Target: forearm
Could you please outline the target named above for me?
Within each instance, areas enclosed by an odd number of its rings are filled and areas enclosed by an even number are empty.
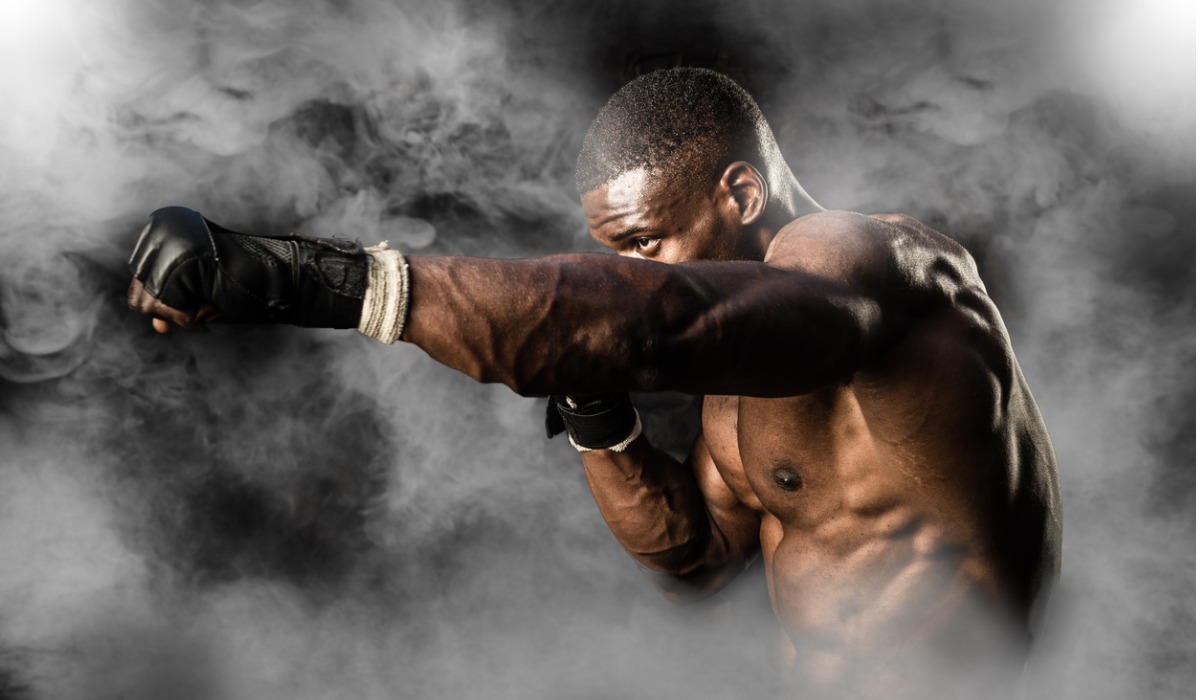
[[[419,346],[436,359],[479,380],[503,383],[522,393],[540,394],[626,390],[658,390],[763,395],[795,393],[812,388],[850,369],[856,360],[858,314],[846,312],[852,301],[816,280],[755,263],[701,263],[670,265],[597,254],[554,256],[530,260],[504,260],[452,257],[409,258],[412,295],[403,339]]]
[[[623,452],[596,450],[582,454],[586,477],[602,516],[622,546],[644,567],[655,572],[679,578],[698,578],[725,568],[744,569],[745,555],[736,551],[714,525],[696,480],[689,468],[653,447],[644,437],[639,437]]]
[[[586,256],[559,256],[530,260],[508,260],[456,257],[409,258],[412,295],[403,339],[419,346],[435,359],[478,380],[503,383],[521,393],[546,394],[622,389],[654,382],[637,358],[636,337],[648,337],[653,319],[638,320],[612,312],[607,301],[618,293],[620,274],[604,264],[604,256]],[[653,279],[637,280],[638,287],[652,287]]]

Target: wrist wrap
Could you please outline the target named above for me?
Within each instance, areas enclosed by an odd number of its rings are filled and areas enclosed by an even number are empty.
[[[568,396],[552,396],[548,399],[546,415],[547,437],[551,438],[565,430],[572,445],[581,452],[599,450],[624,451],[641,433],[640,417],[631,402],[627,393]]]
[[[359,332],[390,345],[400,338],[405,325],[410,296],[409,287],[410,281],[407,262],[399,253],[390,249],[384,241],[380,245],[365,249],[369,256],[368,281],[363,301],[362,315],[358,327]]]
[[[153,212],[136,245],[129,264],[133,276],[142,282],[149,293],[167,305],[187,312],[209,302],[216,306],[224,320],[247,323],[288,323],[307,327],[358,328],[367,284],[368,258],[359,242],[342,239],[314,238],[293,234],[282,236],[248,235],[227,230],[205,219],[198,212],[182,207],[167,207]]]

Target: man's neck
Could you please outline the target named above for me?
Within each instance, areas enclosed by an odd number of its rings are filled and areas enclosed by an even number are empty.
[[[826,210],[814,200],[800,184],[789,168],[780,178],[779,192],[772,198],[779,209],[779,219],[787,219],[779,224],[780,228],[796,219],[809,214]]]

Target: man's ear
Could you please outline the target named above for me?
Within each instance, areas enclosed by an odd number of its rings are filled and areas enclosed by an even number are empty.
[[[752,165],[744,161],[737,161],[726,167],[719,180],[719,186],[730,199],[731,206],[736,207],[736,217],[742,226],[750,226],[757,222],[766,211],[769,194],[767,182],[760,172]]]

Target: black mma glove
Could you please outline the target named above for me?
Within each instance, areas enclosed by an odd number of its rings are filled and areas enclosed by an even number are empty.
[[[282,236],[251,235],[229,231],[205,219],[197,212],[180,206],[155,210],[137,242],[129,263],[131,272],[149,294],[171,307],[188,312],[209,303],[215,306],[224,320],[246,323],[285,323],[308,327],[355,328],[359,325],[368,278],[368,255],[358,242],[341,239],[312,238],[294,234]]]
[[[548,439],[566,430],[572,445],[581,452],[595,450],[623,451],[641,432],[640,419],[627,394],[621,393],[567,396],[550,396],[547,404],[545,424]]]

